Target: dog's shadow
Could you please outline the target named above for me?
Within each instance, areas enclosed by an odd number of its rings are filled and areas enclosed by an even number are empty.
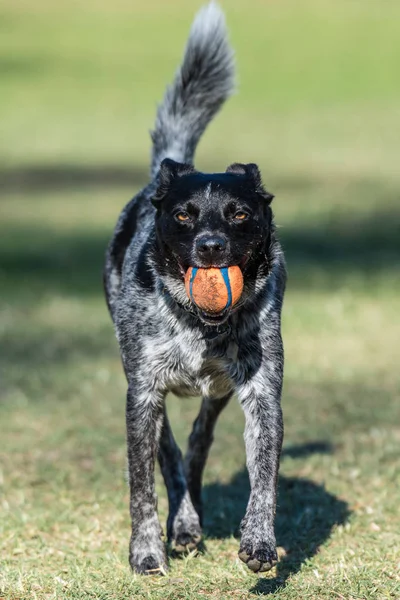
[[[279,481],[276,521],[276,528],[277,547],[284,547],[284,555],[278,564],[276,578],[260,578],[250,592],[259,595],[267,595],[273,593],[279,588],[284,586],[288,577],[299,571],[303,562],[316,554],[319,548],[329,537],[334,526],[345,522],[350,514],[348,504],[325,490],[323,486],[303,478],[288,477],[281,475]],[[205,486],[203,491],[204,509],[204,535],[214,538],[225,538],[239,533],[240,520],[244,515],[249,495],[249,484],[247,470],[243,467],[228,484],[213,483]],[[331,447],[327,444],[318,442],[290,448],[283,452],[282,458],[289,456],[299,458],[315,452],[331,452]]]

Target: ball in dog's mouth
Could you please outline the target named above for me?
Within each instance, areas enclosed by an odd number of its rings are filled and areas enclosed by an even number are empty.
[[[225,320],[227,312],[237,303],[241,296],[243,289],[243,278],[242,271],[238,265],[219,268],[214,267],[206,268],[189,267],[185,274],[185,287],[188,296],[201,312],[202,317],[211,323],[217,323]]]

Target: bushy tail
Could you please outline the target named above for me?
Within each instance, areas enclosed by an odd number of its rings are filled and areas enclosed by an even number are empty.
[[[206,127],[225,101],[234,92],[234,68],[233,51],[228,42],[224,14],[216,3],[211,2],[200,10],[196,16],[191,29],[182,64],[176,74],[173,82],[167,89],[162,103],[158,109],[155,128],[152,134],[153,145],[151,171],[153,177],[157,173],[161,161],[167,157],[180,162],[192,163],[197,144]]]

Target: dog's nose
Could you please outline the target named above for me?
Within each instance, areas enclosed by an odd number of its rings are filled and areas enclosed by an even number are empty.
[[[196,248],[200,255],[205,256],[218,255],[216,254],[220,253],[225,250],[227,245],[226,241],[223,237],[216,235],[201,236],[196,242]]]

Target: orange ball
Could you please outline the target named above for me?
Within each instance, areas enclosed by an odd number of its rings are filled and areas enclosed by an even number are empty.
[[[243,276],[241,270],[237,265],[225,268],[203,268],[189,267],[185,275],[185,286],[187,294],[192,301],[200,308],[209,313],[220,313],[225,309],[236,304],[242,294],[243,288]]]

